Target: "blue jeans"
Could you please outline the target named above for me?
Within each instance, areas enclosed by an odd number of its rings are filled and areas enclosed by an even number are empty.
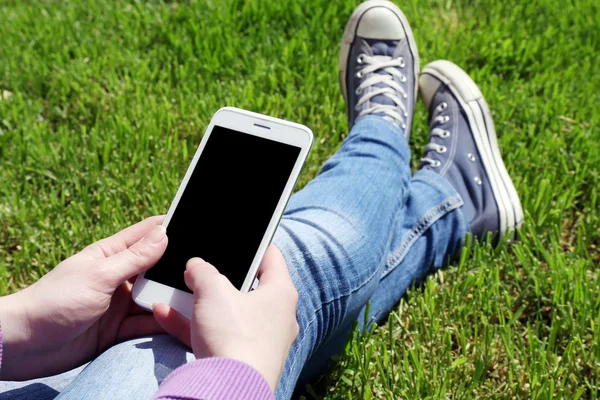
[[[289,399],[298,380],[310,379],[322,372],[331,356],[340,351],[355,321],[364,322],[365,304],[370,301],[369,321],[378,321],[385,317],[411,285],[418,283],[431,271],[442,266],[460,250],[469,227],[462,210],[462,199],[445,179],[431,171],[419,171],[413,177],[410,168],[410,150],[399,128],[381,117],[367,116],[356,124],[336,154],[327,161],[319,175],[291,198],[274,240],[275,245],[282,251],[299,295],[297,314],[300,332],[289,354],[277,391],[277,398]],[[195,357],[169,336],[157,336],[122,343],[108,350],[85,367],[54,377],[23,383],[0,383],[0,398],[52,398],[58,395],[60,399],[149,399],[163,379],[174,369]]]

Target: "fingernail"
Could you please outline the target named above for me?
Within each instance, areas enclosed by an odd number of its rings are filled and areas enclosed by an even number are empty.
[[[188,262],[186,264],[186,270],[187,270],[189,265],[192,264],[198,264],[203,262],[205,261],[201,258],[199,257],[195,257],[188,260]]]
[[[163,225],[158,225],[152,229],[146,236],[146,238],[149,242],[153,244],[157,244],[161,242],[164,238],[166,233],[166,229]]]

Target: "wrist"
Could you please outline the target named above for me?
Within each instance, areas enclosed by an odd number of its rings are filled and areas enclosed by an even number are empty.
[[[273,393],[275,393],[283,367],[283,365],[270,357],[266,357],[264,353],[258,353],[254,351],[251,346],[239,348],[230,351],[225,351],[217,355],[211,356],[234,360],[250,366],[260,374],[265,380]]]
[[[0,297],[0,321],[2,337],[2,364],[0,370],[0,379],[5,380],[12,379],[19,374],[22,362],[30,345],[28,338],[30,333],[29,325],[27,322],[27,313],[25,305],[19,293],[3,297]]]

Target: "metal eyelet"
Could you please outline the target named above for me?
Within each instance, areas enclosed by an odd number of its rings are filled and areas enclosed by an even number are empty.
[[[357,63],[359,64],[363,64],[364,60],[364,54],[360,54],[357,58]]]
[[[405,113],[403,114],[405,118],[408,117],[408,113],[407,112],[403,112]]]
[[[475,177],[474,180],[475,181],[477,185],[481,186],[482,185],[482,181],[479,177]]]
[[[360,95],[362,93],[362,89],[359,87],[355,90],[355,94],[358,95]]]
[[[438,107],[440,111],[442,111],[446,109],[448,105],[446,102],[442,102]]]
[[[363,77],[363,73],[360,71],[359,70],[356,74],[356,77],[360,79],[361,78]]]
[[[438,151],[436,152],[441,153],[445,153],[447,151],[447,147],[443,146],[442,146],[436,150]]]
[[[400,62],[400,68],[404,68],[405,67],[405,63],[403,58],[401,57],[399,58]]]
[[[450,131],[446,130],[445,130],[442,135],[442,138],[448,138],[450,135]]]
[[[403,83],[407,82],[407,78],[405,76],[401,76],[403,77],[399,80]]]
[[[474,162],[476,160],[475,156],[471,153],[468,153],[467,157],[468,157],[470,161]]]
[[[442,163],[438,160],[434,160],[436,161],[434,165],[434,167],[439,167],[441,164]]]
[[[446,115],[445,117],[444,115],[444,123],[449,121],[450,119],[450,117]]]
[[[403,99],[404,97],[406,99],[408,96],[405,92],[403,95]]]

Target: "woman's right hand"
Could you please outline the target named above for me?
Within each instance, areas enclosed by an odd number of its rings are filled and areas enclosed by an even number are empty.
[[[299,327],[296,320],[297,292],[290,278],[284,258],[278,248],[271,245],[266,253],[260,268],[259,278],[260,283],[257,289],[248,293],[241,293],[222,275],[211,265],[198,258],[192,259],[187,263],[185,274],[185,283],[194,293],[195,300],[192,320],[190,321],[167,305],[157,304],[153,306],[155,318],[164,329],[192,348],[196,358],[213,357],[224,357],[238,360],[246,363],[258,370],[266,379],[274,392],[285,363],[289,350],[299,331]]]

